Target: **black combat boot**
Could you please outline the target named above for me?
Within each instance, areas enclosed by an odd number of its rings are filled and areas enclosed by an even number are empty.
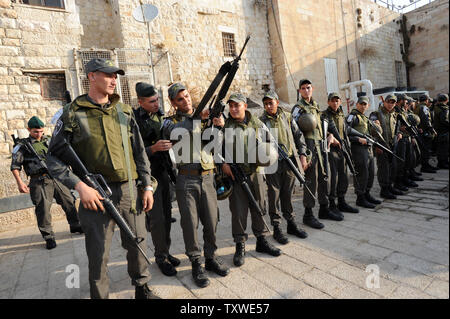
[[[275,224],[274,227],[273,238],[278,242],[283,245],[287,244],[289,241],[289,240],[285,234],[283,233],[279,224]]]
[[[388,190],[390,190],[388,191],[394,195],[405,195],[405,193],[395,187],[391,186],[389,186]]]
[[[74,226],[70,226],[70,233],[77,233],[82,234],[85,232],[82,229],[80,225],[76,225]]]
[[[281,254],[281,250],[277,248],[268,242],[265,236],[258,236],[257,239],[256,247],[256,251],[262,253],[266,253],[273,256],[280,256]]]
[[[423,181],[424,179],[418,175],[412,173],[409,175],[409,179],[413,181]]]
[[[415,188],[419,186],[419,185],[412,180],[408,178],[404,178],[404,181],[403,179],[402,184],[406,186],[406,187]]]
[[[337,221],[342,221],[343,219],[343,214],[339,212],[340,213],[336,213],[335,211],[330,210],[330,208],[326,205],[321,205],[319,210],[319,214],[318,215],[319,219],[327,219]]]
[[[226,267],[221,259],[217,257],[213,257],[215,258],[207,258],[205,261],[205,269],[209,271],[212,271],[219,275],[224,277],[228,275],[230,271],[228,267]]]
[[[409,190],[409,188],[401,182],[398,182],[394,184],[393,187],[394,188],[395,188],[403,192],[405,192]]]
[[[144,285],[135,287],[135,299],[161,299],[161,298],[153,293],[148,286],[148,285],[146,282]]]
[[[316,229],[320,229],[324,228],[324,225],[317,220],[314,216],[311,208],[305,208],[305,213],[303,217],[303,222],[304,224]]]
[[[380,197],[387,199],[395,199],[397,198],[394,194],[390,192],[388,187],[382,187],[380,191]]]
[[[429,164],[423,164],[421,168],[421,172],[424,173],[436,173],[436,169]]]
[[[156,263],[163,274],[167,276],[175,276],[177,273],[177,271],[173,265],[168,259],[169,258],[158,258],[157,260],[156,258]]]
[[[447,162],[438,162],[438,168],[441,169],[449,169],[449,163]]]
[[[372,209],[376,207],[376,205],[369,202],[367,200],[365,195],[360,195],[362,194],[358,195],[357,196],[356,205],[362,207]]]
[[[180,264],[180,260],[177,258],[169,254],[168,257],[169,262],[175,267],[179,266]]]
[[[51,238],[45,240],[46,242],[46,248],[49,250],[55,248],[57,245],[55,239]]]
[[[359,211],[358,209],[351,206],[347,204],[344,197],[340,197],[342,198],[338,198],[338,208],[341,212],[356,213],[354,214],[359,213]]]
[[[233,262],[235,266],[239,267],[245,263],[245,243],[243,242],[240,242],[236,243],[236,250],[233,258]]]
[[[303,239],[308,237],[306,236],[308,236],[306,232],[298,227],[296,223],[292,220],[287,222],[287,233],[291,235],[294,235],[298,237]]]
[[[198,287],[203,288],[209,285],[211,283],[210,282],[205,273],[205,271],[201,263],[200,259],[196,259],[192,261],[192,274],[194,281]]]
[[[382,201],[378,200],[371,195],[369,191],[368,190],[365,194],[365,197],[368,202],[373,204],[378,205],[382,203],[380,202]]]

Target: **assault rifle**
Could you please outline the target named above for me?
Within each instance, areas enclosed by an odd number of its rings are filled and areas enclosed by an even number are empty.
[[[327,136],[328,130],[328,125],[329,123],[327,117],[323,116],[321,117],[322,127],[323,138],[320,142],[320,150],[322,154],[323,159],[322,160],[322,165],[324,176],[324,180],[327,181],[329,176],[328,163],[328,151],[329,153]]]
[[[385,146],[378,142],[376,140],[369,136],[365,134],[363,134],[354,129],[349,126],[347,128],[347,134],[350,135],[365,139],[368,143],[368,145],[373,145],[381,149],[391,155],[395,157],[399,160],[403,162],[405,160],[401,158],[395,154],[389,149]]]
[[[243,172],[242,168],[237,164],[233,163],[229,163],[231,169],[234,177],[239,184],[240,184],[247,196],[250,206],[254,208],[258,213],[261,217],[261,218],[264,223],[267,230],[270,231],[270,229],[267,224],[264,218],[264,214],[262,210],[258,204],[250,188],[247,175]]]
[[[216,76],[213,80],[191,118],[199,118],[201,113],[214,93],[224,77],[226,77],[221,87],[213,105],[210,109],[211,109],[209,117],[209,125],[213,118],[218,116],[224,111],[225,105],[224,100],[230,87],[232,82],[239,67],[239,62],[246,46],[249,40],[250,40],[250,36],[247,36],[239,55],[235,57],[232,62],[228,61],[223,64],[219,70],[218,74]]]
[[[126,236],[133,242],[149,265],[152,265],[148,257],[144,251],[139,245],[144,239],[134,235],[129,225],[114,205],[113,201],[111,199],[112,193],[104,178],[101,174],[93,174],[88,171],[70,144],[65,139],[58,151],[53,153],[60,158],[64,158],[64,162],[69,165],[70,165],[73,171],[81,180],[94,189],[103,197],[102,203],[106,211],[116,223]]]

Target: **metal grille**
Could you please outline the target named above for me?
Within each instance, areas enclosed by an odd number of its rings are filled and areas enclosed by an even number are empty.
[[[224,51],[224,56],[227,57],[232,57],[236,55],[236,45],[234,35],[235,34],[231,33],[222,32],[223,47]]]
[[[396,74],[397,86],[400,87],[405,86],[405,82],[403,70],[403,63],[400,61],[395,61],[395,68]]]
[[[120,95],[122,102],[130,105],[135,108],[138,107],[137,97],[135,90],[136,83],[140,82],[153,83],[152,70],[150,65],[149,54],[148,50],[144,49],[126,49],[122,48],[113,50],[100,49],[96,50],[88,49],[84,49],[76,50],[76,65],[79,94],[86,94],[89,90],[89,81],[86,75],[84,67],[88,61],[94,58],[100,58],[112,60],[117,66],[125,71],[125,76],[119,76],[115,92]],[[170,56],[167,51],[159,54],[154,64],[155,76],[159,85],[168,85],[172,80],[172,76],[170,62]],[[159,100],[163,103],[163,99]]]

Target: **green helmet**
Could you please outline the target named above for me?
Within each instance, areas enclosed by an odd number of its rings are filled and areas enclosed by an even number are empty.
[[[227,176],[225,176],[222,174],[216,174],[215,176],[215,180],[217,199],[219,200],[223,200],[229,197],[231,194],[233,190],[233,183],[231,179]]]
[[[308,113],[300,115],[300,116],[298,120],[298,125],[301,130],[306,133],[308,132],[312,132],[317,126],[317,121],[316,117],[312,114]]]
[[[413,113],[409,113],[411,114],[408,114],[408,119],[411,124],[415,126],[421,125],[420,124],[420,117],[417,115]]]

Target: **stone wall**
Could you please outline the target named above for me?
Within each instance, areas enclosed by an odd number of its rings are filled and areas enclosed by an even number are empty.
[[[274,67],[275,85],[282,99],[291,104],[296,103],[298,82],[301,78],[308,78],[313,82],[314,90],[314,95],[321,105],[326,105],[327,88],[324,62],[324,58],[336,59],[339,85],[362,78],[366,78],[372,81],[374,88],[388,86],[396,86],[395,60],[401,61],[400,46],[402,39],[398,26],[394,20],[398,18],[398,14],[367,0],[352,1],[348,0],[336,1],[320,0],[312,2],[307,2],[299,0],[287,1],[268,0],[269,12],[268,19],[272,57],[274,61]],[[275,23],[274,16],[278,22],[279,31],[284,48],[286,59],[284,59]]]
[[[406,14],[408,35],[411,41],[409,53],[409,59],[415,65],[410,68],[410,77],[411,85],[429,91],[433,98],[439,93],[449,93],[449,0],[436,0],[429,4]]]

